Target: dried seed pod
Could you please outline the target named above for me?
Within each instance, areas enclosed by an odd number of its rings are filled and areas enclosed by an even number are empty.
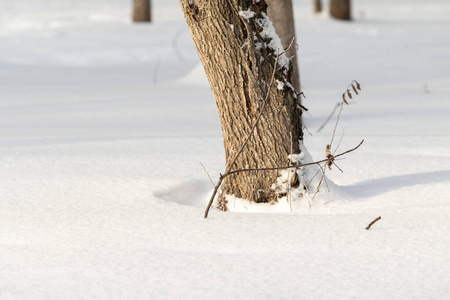
[[[334,160],[334,156],[332,155],[330,150],[331,146],[331,145],[327,144],[329,145],[326,145],[326,158],[330,160],[328,162],[327,160],[327,165],[330,171]]]
[[[348,103],[345,98],[345,93],[343,93],[342,96],[343,102],[347,104],[348,106]]]
[[[357,95],[358,95],[358,91],[357,90],[353,84],[351,84],[351,86],[353,90],[356,94]]]
[[[351,95],[350,90],[347,90],[347,94],[350,99],[352,99],[352,93]]]
[[[330,171],[331,169],[332,171],[331,167],[333,163],[331,160],[327,162],[327,165]]]
[[[331,146],[332,145],[328,144],[326,146],[326,156],[328,159],[331,154],[331,151],[330,150]]]

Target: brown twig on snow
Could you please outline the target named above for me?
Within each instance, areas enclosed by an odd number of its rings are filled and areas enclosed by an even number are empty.
[[[378,217],[371,222],[371,223],[364,229],[369,230],[372,225],[381,219],[381,216]]]

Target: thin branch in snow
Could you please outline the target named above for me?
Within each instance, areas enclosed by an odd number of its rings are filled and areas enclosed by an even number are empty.
[[[365,229],[368,230],[370,229],[372,225],[381,219],[381,216],[378,217],[371,222]]]
[[[336,148],[333,153],[333,155],[336,153],[340,146],[343,139],[345,133],[345,129],[344,128],[340,139]]]
[[[261,168],[254,168],[242,169],[228,172],[222,176],[227,176],[243,172],[258,171],[267,171],[282,170],[286,169],[297,168],[323,163],[325,163],[331,160],[327,158],[325,159],[313,162],[302,164],[298,164],[290,166],[273,167]],[[363,144],[364,140],[360,140],[362,141],[355,147],[344,152],[337,154],[333,159],[344,155],[354,151],[360,147]]]
[[[215,187],[215,184],[214,184],[212,179],[211,178],[204,165],[200,162],[200,164],[203,168],[209,179],[213,187]]]

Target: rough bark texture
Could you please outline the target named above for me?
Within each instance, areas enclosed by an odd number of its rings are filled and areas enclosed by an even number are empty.
[[[337,19],[344,20],[351,20],[351,1],[349,0],[330,0],[330,15],[335,18]]]
[[[321,12],[322,10],[322,4],[321,0],[314,0],[314,12],[317,13]]]
[[[263,115],[248,144],[231,169],[256,168],[288,165],[291,148],[294,154],[300,153],[299,142],[302,138],[301,109],[297,95],[290,82],[292,71],[289,67],[289,61],[284,57],[280,58],[275,77],[277,83],[268,87],[278,51],[273,49],[273,41],[267,33],[268,26],[274,30],[266,17],[267,5],[265,1],[235,0],[198,1],[194,4],[184,0],[180,1],[186,20],[216,100],[221,122],[227,165],[236,156],[258,115],[266,94],[270,93]],[[277,181],[278,171],[265,172],[241,173],[225,178],[221,191],[222,208],[226,209],[224,201],[226,194],[258,202],[265,202],[277,199],[277,190],[271,187]]]
[[[295,36],[295,25],[293,9],[292,0],[267,0],[268,7],[267,11],[268,15],[274,26],[276,32],[280,38],[284,48],[288,48],[288,47],[292,40]],[[300,85],[300,75],[297,60],[297,47],[293,46],[287,52],[287,56],[291,58],[292,66],[292,84],[298,92],[301,90]]]
[[[133,0],[133,15],[132,17],[134,22],[150,22],[151,20],[151,1],[149,0]]]

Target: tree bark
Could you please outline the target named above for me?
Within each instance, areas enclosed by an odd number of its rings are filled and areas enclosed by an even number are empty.
[[[275,35],[273,26],[267,17],[267,5],[265,1],[233,0],[197,1],[194,5],[187,0],[179,0],[194,42],[216,100],[222,128],[227,166],[234,159],[259,114],[266,94],[270,93],[262,116],[244,151],[228,169],[235,170],[247,168],[273,167],[286,165],[289,161],[289,154],[301,154],[299,142],[303,137],[301,121],[301,108],[298,95],[292,85],[292,69],[289,59],[284,55],[280,56],[275,74],[276,85],[268,86],[277,57],[277,48],[283,52],[280,39]],[[250,173],[240,173],[226,178],[222,184],[219,200],[222,209],[226,210],[226,197],[230,195],[256,202],[267,202],[276,200],[284,188],[279,186],[279,171],[260,172],[255,171]]]
[[[282,44],[285,49],[289,46],[292,40],[295,35],[295,27],[294,14],[293,9],[292,0],[266,0],[268,7],[267,12],[269,17],[272,22],[276,32],[280,38]],[[287,56],[291,58],[292,66],[292,84],[297,91],[301,91],[300,84],[300,75],[297,60],[297,47],[291,47],[287,52]]]
[[[321,0],[314,0],[314,12],[316,13],[320,13],[322,10],[322,4]]]
[[[133,15],[132,17],[134,22],[150,22],[151,20],[151,1],[149,0],[133,0]]]
[[[337,19],[344,20],[351,20],[351,1],[349,0],[330,0],[330,15],[335,18]]]

